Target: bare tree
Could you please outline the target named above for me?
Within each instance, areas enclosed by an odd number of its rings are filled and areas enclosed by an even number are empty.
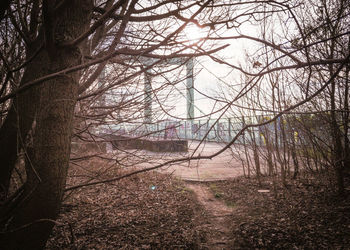
[[[1,91],[2,114],[1,139],[0,143],[2,150],[0,154],[2,199],[1,217],[3,230],[1,237],[4,248],[43,248],[60,208],[68,167],[73,124],[73,116],[77,100],[93,103],[105,92],[123,84],[126,85],[158,63],[167,58],[186,57],[204,53],[181,37],[181,33],[189,22],[197,23],[196,19],[211,2],[192,1],[185,3],[178,1],[151,2],[127,1],[18,1],[4,8],[6,12],[1,24],[4,28],[2,35],[2,61],[3,69]],[[22,151],[25,157],[25,183],[9,196],[10,178],[15,168],[15,164]],[[94,86],[95,81],[105,67],[110,62],[117,66],[116,78],[107,86]],[[156,58],[154,65],[145,66],[138,63],[141,57]],[[113,114],[113,107],[104,107],[104,114]],[[138,105],[140,96],[126,101]],[[102,115],[95,112],[94,117],[88,117],[90,121]],[[39,209],[43,204],[46,210]],[[97,108],[94,104],[88,108]],[[213,48],[213,52],[221,48]]]
[[[115,120],[121,123],[127,121],[139,122],[142,126],[144,98],[143,88],[144,74],[148,77],[163,77],[166,81],[147,89],[147,95],[154,95],[162,114],[170,114],[163,100],[171,99],[163,90],[172,89],[186,77],[180,74],[170,80],[168,72],[176,72],[182,65],[161,66],[179,58],[187,58],[182,64],[196,56],[205,56],[215,62],[245,75],[247,80],[227,98],[207,97],[222,106],[212,112],[219,117],[208,129],[204,137],[208,136],[225,114],[238,107],[243,109],[242,115],[248,110],[271,114],[269,120],[245,124],[225,147],[212,155],[195,155],[167,162],[172,163],[188,160],[211,159],[232,146],[247,129],[273,125],[275,130],[268,139],[272,148],[267,151],[268,162],[275,157],[281,169],[275,169],[285,178],[287,168],[287,127],[281,127],[281,131],[276,131],[279,124],[286,120],[283,116],[294,111],[330,111],[329,120],[332,141],[333,165],[338,176],[338,185],[340,194],[344,188],[342,184],[343,170],[348,167],[349,158],[348,121],[349,30],[346,24],[349,9],[346,1],[321,2],[321,8],[312,1],[256,1],[250,2],[224,1],[138,1],[134,0],[56,1],[23,0],[19,1],[6,1],[1,8],[1,76],[0,101],[1,105],[0,152],[1,215],[2,227],[1,239],[5,248],[43,248],[59,211],[64,190],[70,155],[70,146],[74,128],[74,136],[90,140],[96,140],[93,128]],[[233,43],[238,40],[248,40],[257,43],[257,50],[251,51],[249,65],[239,65],[215,53],[226,48],[227,40]],[[25,176],[23,185],[10,193],[10,180],[21,153],[25,155]],[[206,30],[205,38],[193,40],[186,37],[186,28],[190,24]],[[261,35],[251,35],[242,28],[248,22],[255,25],[264,24]],[[255,156],[256,172],[260,173],[260,157],[257,150]],[[317,18],[319,25],[314,27],[308,22],[309,18]],[[89,185],[117,180],[121,177],[109,179],[89,183]],[[299,89],[294,98],[285,98],[295,90]],[[250,104],[258,104],[253,107],[243,99],[249,95]],[[305,5],[311,6],[310,11],[305,11]],[[166,162],[149,169],[165,166]],[[279,25],[269,26],[277,20]],[[283,149],[277,148],[281,140]],[[45,212],[41,211],[40,206],[45,206]],[[143,60],[151,61],[145,64]]]

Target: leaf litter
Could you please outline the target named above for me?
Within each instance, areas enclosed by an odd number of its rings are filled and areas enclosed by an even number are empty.
[[[62,226],[56,226],[47,245],[46,249],[210,249],[210,244],[215,236],[207,209],[199,204],[193,192],[182,182],[172,177],[153,172],[148,172],[124,179],[114,183],[85,187],[67,195],[58,221]],[[230,226],[227,249],[350,249],[350,200],[349,187],[344,197],[340,198],[319,178],[293,181],[289,180],[287,188],[279,185],[274,192],[271,177],[263,177],[261,187],[255,178],[239,177],[231,180],[207,183],[208,189],[212,190],[215,198],[224,201],[233,211],[229,224]],[[90,161],[90,168],[72,167],[68,180],[68,186],[93,180],[93,176],[103,179],[125,174],[125,170],[113,166]],[[347,188],[350,182],[346,179]]]
[[[324,184],[321,177],[311,182],[308,180],[289,181],[288,188],[278,186],[275,194],[273,190],[272,177],[263,177],[261,187],[258,182],[255,178],[248,179],[243,177],[239,177],[231,180],[215,182],[216,192],[220,191],[220,198],[235,207],[235,211],[232,215],[231,220],[231,232],[232,244],[229,249],[350,249],[350,197],[349,193],[343,197],[339,197],[334,193],[333,189]],[[259,190],[270,190],[270,192],[259,192]],[[350,185],[348,178],[346,184]]]
[[[58,221],[62,226],[56,226],[47,244],[46,249],[202,249],[206,241],[207,233],[202,225],[205,218],[205,212],[196,200],[192,192],[185,187],[182,182],[170,176],[152,172],[148,172],[123,179],[114,183],[84,187],[72,193],[68,194],[64,201]],[[88,176],[80,167],[72,167],[68,180],[68,186],[91,180],[91,176],[98,174],[100,179],[125,174],[126,170],[122,170],[108,166],[103,167],[99,166],[94,168],[90,167]],[[96,161],[91,164],[96,166]]]

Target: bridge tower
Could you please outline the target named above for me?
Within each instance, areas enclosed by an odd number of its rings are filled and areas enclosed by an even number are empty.
[[[194,77],[193,73],[194,63],[193,58],[187,58],[181,57],[183,58],[173,58],[165,60],[162,64],[169,64],[178,65],[185,64],[186,68],[186,94],[187,120],[193,121],[194,117]],[[144,94],[144,119],[145,123],[152,123],[152,106],[153,98],[152,87],[151,83],[152,79],[150,75],[150,70],[145,71]],[[151,58],[147,58],[143,57],[141,60],[142,63],[147,66],[155,64],[157,59]]]

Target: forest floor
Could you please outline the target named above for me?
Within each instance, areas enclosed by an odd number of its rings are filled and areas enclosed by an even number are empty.
[[[340,198],[327,183],[327,176],[315,176],[309,177],[300,178],[296,181],[288,180],[286,186],[278,185],[274,186],[272,177],[263,177],[260,186],[255,178],[250,179],[243,177],[207,184],[217,198],[234,209],[230,221],[230,228],[231,242],[230,249],[350,249],[350,180],[346,177],[346,194]]]
[[[346,179],[347,195],[338,199],[322,176],[316,179],[306,178],[288,182],[286,187],[272,185],[273,181],[270,177],[264,177],[260,186],[254,178],[239,177],[224,181],[204,182],[182,181],[173,176],[152,172],[147,172],[107,184],[84,187],[73,192],[67,192],[58,222],[48,243],[46,249],[350,249],[350,210],[349,179]],[[126,174],[122,170],[97,160],[90,162],[90,166],[72,166],[69,172],[68,186],[98,178],[104,179]]]
[[[193,191],[186,187],[183,182],[171,176],[154,172],[147,172],[114,182],[103,184],[83,187],[73,192],[67,192],[63,204],[59,218],[51,236],[45,249],[207,249],[207,217],[206,212],[196,199]],[[118,169],[102,160],[90,161],[90,165],[72,166],[69,172],[68,187],[73,186],[78,183],[87,182],[93,179],[106,179],[125,174],[125,170]]]

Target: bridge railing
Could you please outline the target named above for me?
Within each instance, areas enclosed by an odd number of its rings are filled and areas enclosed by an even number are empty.
[[[146,137],[157,140],[170,140],[174,139],[197,140],[202,140],[216,142],[230,142],[243,127],[244,125],[243,119],[237,118],[224,118],[219,120],[215,119],[186,121],[182,120],[177,121],[173,120],[165,120],[150,124],[129,124],[125,123],[121,124],[111,124],[108,126],[104,126],[101,130],[102,133],[110,133],[123,135],[127,135],[133,137]],[[256,141],[261,141],[258,128],[250,131],[250,136],[245,138],[244,137],[244,142],[248,143],[254,136]],[[236,143],[243,143],[243,139],[241,136]]]
[[[246,124],[258,124],[270,120],[272,116],[261,116],[255,117],[239,117],[218,119],[198,120],[164,120],[149,124],[139,123],[127,123],[115,124],[111,123],[98,128],[98,133],[108,134],[125,135],[134,138],[147,138],[157,140],[172,140],[176,139],[187,140],[200,140],[215,142],[229,143]],[[278,118],[269,123],[256,127],[251,127],[239,136],[235,142],[237,144],[265,146],[269,143],[277,148],[283,145],[289,145],[305,147],[311,147],[316,140],[323,144],[327,143],[327,132],[330,128],[321,120],[311,116],[301,117],[303,116],[290,116],[286,115]],[[311,131],[314,136],[309,136]]]

